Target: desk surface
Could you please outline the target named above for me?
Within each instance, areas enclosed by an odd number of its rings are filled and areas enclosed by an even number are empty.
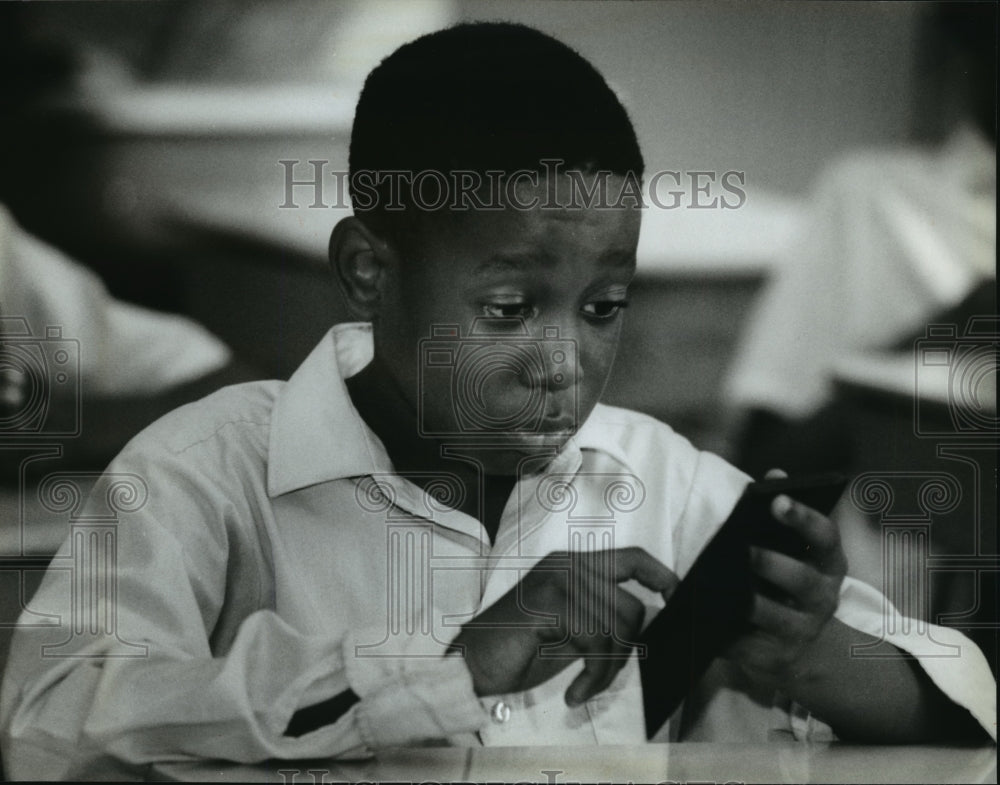
[[[385,750],[372,760],[351,762],[325,760],[273,762],[251,766],[224,763],[171,764],[155,767],[152,777],[179,780],[319,783],[345,781],[517,781],[559,783],[606,781],[687,782],[898,782],[997,782],[996,747],[892,747],[781,743],[762,745],[711,743],[684,743],[597,747],[430,748]]]

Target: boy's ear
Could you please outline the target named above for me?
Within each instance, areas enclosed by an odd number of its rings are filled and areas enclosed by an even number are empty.
[[[329,257],[331,266],[340,288],[350,309],[355,315],[370,321],[379,312],[386,282],[388,256],[391,252],[387,243],[378,238],[357,217],[349,216],[339,220],[332,233],[329,246]]]

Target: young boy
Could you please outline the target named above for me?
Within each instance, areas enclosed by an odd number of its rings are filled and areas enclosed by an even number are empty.
[[[52,568],[24,621],[58,613],[63,627],[21,629],[13,648],[2,701],[3,756],[14,777],[77,777],[169,759],[358,756],[385,746],[444,740],[456,744],[607,744],[645,741],[639,668],[630,646],[734,506],[749,478],[648,417],[598,404],[615,353],[635,258],[641,211],[632,194],[644,165],[630,120],[600,75],[576,53],[541,33],[513,24],[479,24],[454,27],[403,46],[370,74],[359,102],[351,142],[353,216],[338,223],[330,241],[330,260],[347,301],[363,322],[334,327],[291,379],[234,386],[168,415],[132,441],[111,465],[73,531],[112,521],[96,541],[85,533],[69,543],[76,571]],[[781,593],[755,597],[751,630],[720,658],[661,732],[661,738],[739,740],[822,736],[890,742],[982,736],[994,729],[993,679],[979,651],[953,630],[932,628],[934,638],[883,633],[881,596],[848,578],[836,528],[825,517],[779,496],[772,512],[811,544],[805,562],[760,549],[753,569]],[[866,652],[898,656],[851,657],[853,644],[873,644]],[[915,659],[935,644],[955,656]],[[78,607],[85,591],[96,591],[100,603]]]

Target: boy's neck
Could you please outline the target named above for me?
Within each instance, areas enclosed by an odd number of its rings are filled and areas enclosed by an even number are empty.
[[[484,475],[473,461],[443,456],[439,442],[421,437],[418,432],[416,413],[400,391],[396,382],[377,357],[358,373],[345,380],[351,401],[365,422],[382,442],[397,472],[404,475],[412,473],[411,481],[422,488],[434,481],[433,472],[438,471],[456,476],[463,485],[464,501],[457,509],[481,521],[489,536],[490,542],[494,541],[503,510],[516,482],[516,477]]]

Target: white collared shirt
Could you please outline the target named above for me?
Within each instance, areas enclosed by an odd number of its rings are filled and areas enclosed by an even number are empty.
[[[447,506],[448,494],[462,492],[445,474],[424,490],[395,472],[384,447],[351,405],[344,381],[372,359],[370,325],[335,326],[287,383],[272,381],[232,386],[169,414],[134,439],[111,465],[85,507],[71,510],[71,533],[20,622],[56,619],[57,626],[23,627],[15,637],[0,703],[4,762],[13,778],[108,776],[113,759],[133,764],[206,758],[237,760],[366,755],[380,747],[442,738],[458,744],[625,744],[645,741],[638,665],[633,656],[608,689],[580,707],[567,708],[562,694],[583,665],[578,661],[544,684],[525,693],[478,699],[461,657],[441,656],[461,625],[503,595],[535,563],[554,550],[641,546],[682,577],[732,508],[749,478],[714,455],[699,451],[665,425],[633,412],[600,405],[543,474],[522,477],[505,508],[493,546],[480,522]],[[785,700],[743,689],[719,662],[684,708],[684,739],[763,741],[782,735],[804,738],[822,727]],[[937,684],[986,726],[995,719],[994,682],[980,651],[954,630],[934,628],[935,645],[961,644],[961,658],[919,660]],[[915,653],[923,643],[912,636],[882,634],[882,595],[848,578],[837,615],[844,622]],[[283,735],[293,713],[351,689],[361,699],[337,720],[296,738]],[[661,597],[628,582],[651,613],[663,604]],[[676,739],[681,727],[676,714],[661,735]]]
[[[930,319],[961,302],[977,286],[996,277],[996,149],[980,132],[961,125],[940,149],[859,150],[845,155],[823,170],[808,204],[805,225],[779,259],[747,322],[726,380],[725,395],[730,405],[743,409],[760,408],[791,419],[808,417],[832,398],[834,371],[840,362],[859,353],[882,350],[906,336],[924,332]]]
[[[6,321],[0,325],[0,333],[22,340],[48,341],[51,350],[65,349],[71,361],[59,365],[69,376],[61,382],[64,392],[78,388],[84,397],[96,396],[152,395],[219,370],[232,360],[232,352],[203,326],[181,315],[154,311],[112,297],[97,273],[21,228],[0,203],[0,314]]]

